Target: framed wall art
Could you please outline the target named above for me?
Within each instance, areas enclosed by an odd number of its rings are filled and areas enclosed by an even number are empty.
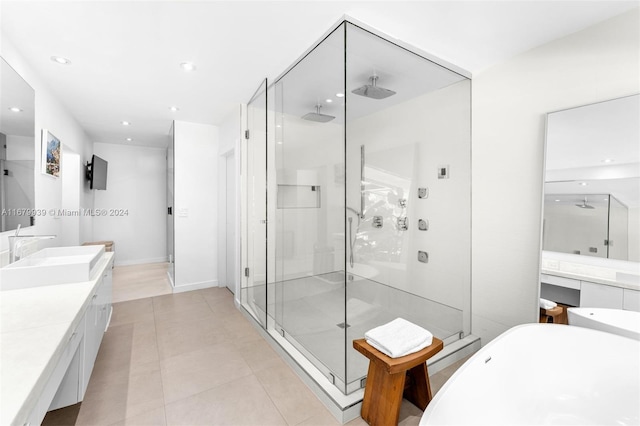
[[[56,177],[60,177],[61,144],[60,140],[47,130],[43,128],[42,133],[42,173],[51,176]]]

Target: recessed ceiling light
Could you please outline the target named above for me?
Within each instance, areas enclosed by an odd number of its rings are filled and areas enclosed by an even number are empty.
[[[586,186],[589,185],[585,182],[580,182],[579,184],[582,186]]]
[[[336,97],[340,98],[344,97],[344,94],[342,93],[336,93]]]
[[[332,103],[334,101],[331,99],[326,99],[327,104],[328,103]]]
[[[71,64],[71,61],[68,59],[63,57],[57,56],[51,56],[50,59],[58,64],[69,65]]]
[[[127,137],[126,140],[126,141],[131,142],[133,139],[131,137]]]
[[[172,106],[169,108],[172,112],[176,112],[179,111],[179,108],[176,106]]]
[[[614,161],[613,159],[609,158],[605,159],[601,161],[605,163],[610,163]]]
[[[20,108],[18,107],[12,107],[8,108],[8,109],[13,112],[18,113],[24,111]]]
[[[555,199],[555,202],[559,202],[562,200],[558,199]]]
[[[277,143],[278,145],[282,145],[284,143],[282,141],[278,141]]]
[[[130,124],[131,123],[127,121],[123,121],[120,123],[124,126],[129,126]]]
[[[282,127],[279,123],[278,125],[277,123],[276,128],[281,128]]]
[[[185,71],[195,71],[196,69],[196,65],[190,62],[184,62],[180,64],[180,67]]]

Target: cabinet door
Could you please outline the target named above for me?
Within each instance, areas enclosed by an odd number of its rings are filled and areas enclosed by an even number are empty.
[[[103,274],[102,283],[98,290],[98,298],[97,303],[100,309],[99,316],[99,321],[103,331],[105,333],[110,320],[112,308],[112,270],[108,265]]]
[[[616,287],[588,282],[583,281],[581,284],[580,299],[580,307],[592,307],[605,308],[622,309],[623,305],[623,289]]]
[[[628,310],[640,312],[640,291],[633,290],[629,289],[623,289],[623,309]]]
[[[99,307],[97,303],[98,293],[96,292],[92,297],[91,303],[87,309],[84,345],[84,357],[81,377],[80,400],[82,400],[86,391],[90,377],[95,361],[102,336],[102,330],[99,319]]]

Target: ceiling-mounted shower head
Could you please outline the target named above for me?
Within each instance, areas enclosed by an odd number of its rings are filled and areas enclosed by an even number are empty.
[[[394,91],[377,86],[378,76],[375,74],[368,79],[372,82],[371,83],[363,86],[352,91],[352,93],[373,99],[378,99],[376,100],[387,98],[397,93]]]
[[[317,104],[316,107],[316,112],[311,112],[306,114],[301,118],[303,119],[316,122],[325,123],[335,119],[335,117],[330,115],[320,113],[320,110],[322,106],[321,104]]]
[[[583,203],[581,204],[576,204],[574,205],[580,208],[588,209],[592,209],[596,208],[592,206],[587,204],[587,197],[584,197]]]

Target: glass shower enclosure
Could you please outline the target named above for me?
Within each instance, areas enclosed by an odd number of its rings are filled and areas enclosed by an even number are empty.
[[[295,354],[308,360],[332,384],[347,395],[362,387],[369,361],[352,349],[352,340],[362,338],[366,331],[401,316],[427,329],[447,344],[470,334],[470,225],[471,82],[465,72],[386,38],[362,25],[343,21],[272,84],[263,83],[247,106],[247,128],[243,177],[246,189],[244,203],[246,240],[243,251],[244,277],[241,290],[242,306],[272,335],[285,341]]]

